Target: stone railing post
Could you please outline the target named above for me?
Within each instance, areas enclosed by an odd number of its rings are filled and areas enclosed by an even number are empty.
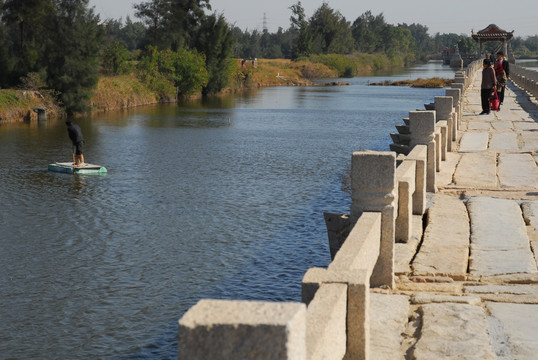
[[[350,359],[365,360],[369,359],[370,331],[369,311],[370,305],[370,287],[367,270],[363,269],[351,270],[335,270],[315,268],[310,268],[303,278],[303,301],[308,302],[310,304],[314,303],[316,299],[314,297],[308,298],[313,292],[317,298],[319,290],[325,286],[333,284],[347,284],[346,326],[345,331],[346,346],[344,359]],[[337,358],[333,352],[329,358]]]
[[[367,151],[352,153],[352,173],[351,177],[352,199],[350,214],[350,224],[354,225],[363,212],[382,212],[380,254],[370,279],[372,286],[378,287],[383,285],[394,288],[394,253],[396,206],[395,202],[396,196],[395,190],[396,154],[392,152],[376,152]]]
[[[452,140],[457,142],[457,133],[461,126],[462,107],[461,104],[461,93],[459,89],[451,88],[446,90],[446,96],[451,96],[453,99],[453,103],[455,110],[455,118],[453,122],[453,130],[452,134],[453,136]]]
[[[447,137],[446,141],[447,151],[452,152],[453,131],[453,98],[449,96],[435,96],[435,102],[436,122],[447,121]]]
[[[465,88],[463,84],[457,83],[452,83],[450,86],[455,89],[460,89],[461,96],[463,97],[463,95],[465,92]]]
[[[464,74],[459,72],[458,71],[455,75],[455,77],[454,82],[458,84],[463,84],[466,89],[467,87],[466,81]]]
[[[306,305],[302,303],[286,303],[203,299],[187,311],[179,321],[178,340],[178,359],[191,359],[195,360],[210,359],[290,359],[305,360],[307,355],[306,346]]]
[[[426,191],[435,193],[437,191],[436,184],[436,173],[437,169],[436,164],[436,144],[434,140],[435,138],[435,111],[412,111],[409,113],[410,129],[410,147],[414,147],[416,145],[426,145],[427,147],[426,187]]]
[[[411,151],[406,157],[404,161],[410,161],[415,163],[415,190],[413,194],[413,215],[424,215],[426,208],[426,177],[427,155],[428,150],[426,145],[415,145]]]
[[[398,201],[395,234],[395,240],[407,243],[411,237],[412,231],[413,198],[416,191],[415,184],[417,169],[416,161],[409,161],[403,160],[398,166],[396,170],[396,178],[398,186],[398,191],[397,195]]]

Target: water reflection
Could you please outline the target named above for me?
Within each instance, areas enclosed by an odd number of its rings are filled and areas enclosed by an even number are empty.
[[[538,59],[517,59],[516,62],[516,64],[526,68],[533,69],[535,70],[538,69]]]

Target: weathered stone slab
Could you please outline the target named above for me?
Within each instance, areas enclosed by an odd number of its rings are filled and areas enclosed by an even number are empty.
[[[481,301],[480,297],[476,296],[462,296],[442,295],[423,293],[415,294],[411,297],[411,303],[414,304],[444,303],[458,303],[474,305],[480,305]]]
[[[462,154],[457,153],[453,152],[448,152],[446,160],[443,165],[443,166],[437,174],[436,179],[436,184],[441,187],[452,184],[453,179],[453,175],[458,164],[461,158]]]
[[[524,219],[527,225],[532,227],[534,231],[538,231],[538,201],[527,201],[522,203],[522,207]]]
[[[463,135],[460,141],[459,147],[459,151],[461,152],[478,151],[482,151],[487,150],[488,145],[489,141],[489,134],[486,132],[467,132],[463,134]]]
[[[493,150],[497,151],[501,150],[508,151],[519,151],[518,142],[518,137],[516,133],[512,132],[504,132],[502,133],[493,133],[490,140],[489,146],[489,150]]]
[[[474,275],[490,275],[514,273],[534,272],[536,269],[520,207],[517,202],[511,200],[480,197],[472,197],[467,204],[471,221],[471,240],[470,273]]]
[[[513,127],[513,123],[510,121],[496,121],[491,124],[494,130],[498,131],[502,131],[511,130],[515,127]]]
[[[390,295],[371,293],[370,296],[371,301],[370,310],[370,359],[401,359],[402,355],[400,351],[400,346],[403,340],[402,333],[404,333],[409,314],[409,297],[401,295]]]
[[[529,154],[499,154],[498,173],[500,185],[504,187],[518,187],[531,188],[538,187],[538,167],[535,162],[533,156]]]
[[[465,187],[478,188],[491,188],[497,186],[497,173],[496,169],[497,161],[495,152],[482,152],[480,153],[468,153],[463,155],[456,169],[454,176],[454,181],[456,185]]]
[[[520,134],[521,137],[523,141],[522,151],[536,151],[538,148],[538,131],[533,131],[531,132],[527,131]]]
[[[448,359],[456,359],[497,360],[489,342],[488,327],[485,311],[479,306],[465,304],[445,303],[443,304],[427,304],[420,307],[423,317],[421,336],[413,350],[413,354],[415,360]]]
[[[428,223],[425,231],[422,245],[419,252],[413,262],[412,267],[414,275],[430,275],[447,276],[457,279],[463,280],[466,275],[468,262],[469,236],[469,220],[466,208],[463,202],[454,197],[438,194],[433,197],[433,203],[428,212]]]
[[[525,249],[529,247],[528,240],[520,206],[517,202],[512,200],[483,197],[472,197],[467,203],[471,224],[472,233],[471,238],[471,250],[502,250]]]
[[[394,270],[395,274],[407,274],[411,272],[411,267],[410,263],[414,256],[418,247],[418,245],[422,237],[422,215],[413,215],[412,219],[413,223],[412,228],[412,235],[410,239],[407,243],[395,243],[394,252],[395,250],[394,265]]]
[[[538,284],[512,284],[508,285],[484,285],[464,286],[464,293],[480,294],[489,293],[503,294],[522,295],[534,295],[538,298]]]
[[[523,360],[532,360],[536,359],[538,352],[538,305],[526,304],[492,303],[487,303],[487,307],[493,317],[498,319],[506,336],[505,340],[508,340],[508,347],[514,359]]]
[[[468,125],[468,129],[471,130],[491,130],[491,126],[489,121],[470,121]],[[487,115],[483,117],[480,117],[481,120],[488,120],[492,121],[493,120],[493,116],[491,115],[487,116]]]
[[[516,121],[515,123],[514,121],[514,126],[519,129],[524,130],[538,130],[538,123],[537,123],[533,121]]]
[[[536,272],[536,264],[529,246],[529,249],[499,250],[471,250],[470,263],[470,274],[491,275]]]

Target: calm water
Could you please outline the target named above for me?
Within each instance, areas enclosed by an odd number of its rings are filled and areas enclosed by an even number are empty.
[[[389,134],[409,112],[445,93],[441,90],[365,86],[366,82],[411,77],[453,77],[453,71],[436,63],[420,66],[405,73],[351,79],[352,86],[303,88],[293,87],[266,88],[250,94],[204,102],[148,107],[76,120],[86,136],[85,160],[108,167],[107,176],[76,176],[47,172],[47,163],[70,160],[71,150],[64,122],[51,119],[44,124],[0,125],[0,264],[0,358],[105,358],[109,359],[176,358],[177,319],[202,297],[291,301],[300,301],[300,281],[307,268],[325,266],[330,262],[323,211],[348,212],[349,198],[340,185],[352,152],[359,149],[388,150]]]
[[[517,65],[534,70],[538,70],[538,59],[518,59],[516,62]]]

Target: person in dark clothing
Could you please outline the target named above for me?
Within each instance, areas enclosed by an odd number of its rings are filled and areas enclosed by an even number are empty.
[[[490,113],[490,106],[489,99],[491,95],[496,84],[495,70],[491,67],[491,63],[490,59],[483,59],[483,66],[481,86],[481,98],[482,112],[479,114],[481,115]]]
[[[502,51],[498,51],[500,52],[497,52],[497,61],[499,62],[503,69],[507,79],[509,78],[509,62],[505,59],[504,58],[504,54]],[[499,95],[500,104],[503,104],[505,92],[505,89],[506,85],[502,87],[502,88],[498,95]]]
[[[82,145],[84,144],[84,140],[81,129],[78,125],[74,124],[70,121],[66,121],[67,129],[69,137],[71,139],[74,149],[73,160],[74,166],[80,166],[84,164],[84,156],[82,150]]]

